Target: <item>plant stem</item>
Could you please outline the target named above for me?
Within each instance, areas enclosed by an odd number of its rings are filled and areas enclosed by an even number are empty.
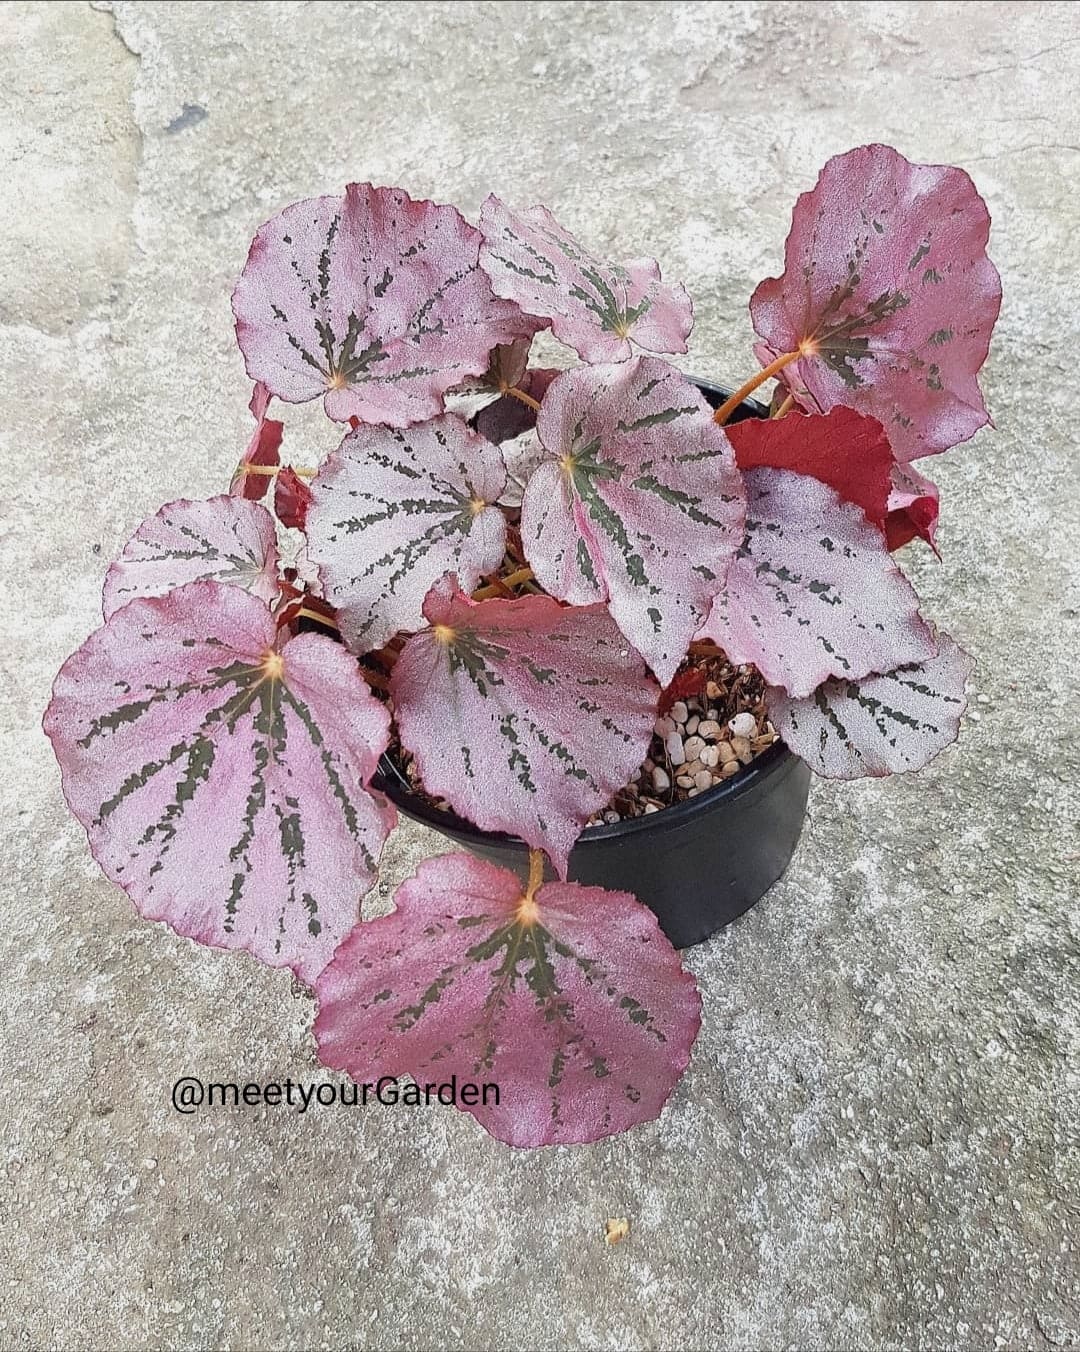
[[[727,399],[715,412],[713,421],[722,426],[743,401],[748,397],[762,384],[776,375],[793,361],[807,354],[800,348],[791,352],[783,354],[748,380]]]
[[[318,471],[314,468],[291,465],[268,466],[252,464],[244,464],[239,467],[242,473],[246,475],[252,474],[270,477],[274,477],[283,469],[290,468],[300,477],[309,478],[314,477]]]
[[[535,411],[540,411],[540,403],[527,393],[514,386],[507,385],[503,385],[500,390],[504,395],[508,395],[516,399],[525,404]]]
[[[318,622],[323,625],[340,632],[340,628],[335,622],[325,615],[305,607],[302,607],[295,612],[294,619],[307,618]]]
[[[500,585],[488,584],[478,589],[472,595],[472,600],[484,600],[500,594],[500,587],[509,589],[517,585],[531,581],[534,577],[533,570],[527,565],[514,571],[504,578],[494,580]]]
[[[525,901],[531,904],[534,900],[535,894],[543,881],[544,865],[544,853],[530,848],[529,857],[529,876],[525,896]]]
[[[794,404],[795,400],[794,394],[789,394],[771,415],[771,418],[775,420],[784,417],[790,410]]]

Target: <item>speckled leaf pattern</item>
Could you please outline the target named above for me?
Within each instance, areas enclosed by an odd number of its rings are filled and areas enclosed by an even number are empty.
[[[650,352],[685,353],[693,321],[693,306],[683,287],[662,284],[658,264],[647,257],[622,266],[605,263],[589,253],[541,205],[516,213],[492,195],[482,209],[480,226],[484,239],[480,260],[498,294],[516,302],[528,314],[550,320],[553,334],[590,362],[617,362],[631,357],[631,341]]]
[[[270,392],[264,384],[256,382],[248,407],[256,421],[256,427],[231,481],[230,492],[251,500],[258,500],[265,497],[273,476],[248,472],[246,466],[278,466],[280,448],[283,438],[284,424],[280,421],[268,418],[267,413],[271,398]]]
[[[574,605],[605,601],[622,630],[664,684],[669,683],[722,584],[728,564],[742,537],[745,500],[726,432],[715,425],[704,397],[678,371],[656,358],[638,358],[626,363],[573,370],[554,381],[543,403],[536,426],[550,457],[533,472],[523,497],[521,531],[526,557],[547,592]]]
[[[495,504],[505,486],[506,475],[499,449],[475,433],[458,416],[449,415],[403,430],[362,426],[347,436],[311,484],[313,499],[307,522],[309,556],[320,566],[326,598],[336,609],[345,639],[358,654],[381,646],[397,632],[422,628],[422,603],[431,586],[448,572],[456,572],[463,587],[471,592],[483,574],[496,570],[504,559],[506,518]]]
[[[857,681],[830,680],[806,698],[792,699],[779,690],[769,690],[768,705],[773,724],[787,745],[823,777],[846,779],[919,770],[956,738],[966,705],[965,685],[974,665],[973,659],[946,634],[936,634],[937,654],[931,659]]]
[[[262,505],[228,494],[204,500],[178,500],[166,505],[140,525],[106,575],[103,593],[103,612],[105,620],[134,597],[160,596],[177,587],[203,578],[242,587],[269,604],[278,593],[278,557],[274,519]]]
[[[478,263],[480,236],[453,207],[413,200],[400,190],[352,183],[343,197],[327,196],[294,203],[258,229],[233,298],[238,340],[250,374],[287,402],[303,402],[323,395],[329,417],[402,427],[442,413],[444,391],[485,370],[491,350],[536,329],[511,303],[496,298]]]
[[[814,189],[798,198],[786,247],[784,275],[761,282],[749,303],[755,330],[764,343],[756,350],[763,363],[801,346],[807,354],[785,368],[780,377],[806,406],[823,412],[843,403],[880,419],[901,462],[945,450],[969,438],[989,420],[975,376],[986,357],[1001,298],[1000,278],[986,254],[990,214],[967,174],[958,168],[913,164],[891,147],[869,144],[828,160]]]
[[[357,926],[319,979],[315,1034],[321,1062],[366,1083],[387,1075],[409,1074],[420,1084],[448,1082],[498,1085],[498,1098],[464,1108],[495,1138],[518,1147],[591,1142],[657,1117],[686,1067],[700,1024],[700,1000],[695,983],[648,909],[629,894],[564,883],[548,883],[528,902],[516,875],[468,855],[454,854],[428,860],[397,890],[393,914]]]
[[[135,600],[120,610],[63,665],[44,722],[62,770],[64,793],[106,875],[126,890],[140,912],[204,944],[246,950],[270,965],[291,967],[303,980],[312,981],[358,918],[360,899],[374,881],[378,853],[394,818],[393,809],[366,788],[388,739],[389,718],[384,706],[372,696],[347,650],[329,638],[302,634],[275,651],[275,621],[264,604],[238,588],[198,581],[158,598]]]
[[[761,467],[745,474],[748,499],[745,538],[702,633],[720,645],[734,663],[753,663],[767,680],[798,696],[807,695],[830,676],[859,677],[930,657],[935,652],[931,631],[919,615],[917,595],[889,556],[882,532],[868,522],[860,508],[841,499],[834,490],[813,477]]]
[[[564,877],[569,851],[591,813],[606,806],[614,793],[631,779],[647,754],[660,691],[602,606],[566,609],[547,596],[472,602],[448,578],[432,589],[424,608],[432,628],[408,640],[394,665],[390,690],[402,743],[412,754],[427,791],[485,830],[509,832],[548,854]]]

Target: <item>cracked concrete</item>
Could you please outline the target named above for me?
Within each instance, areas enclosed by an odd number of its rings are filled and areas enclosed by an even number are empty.
[[[8,5],[0,9],[0,150],[6,170],[0,237],[0,494],[8,585],[0,596],[3,853],[0,1247],[0,1345],[7,1347],[379,1347],[1067,1348],[1080,1345],[1078,1200],[1077,637],[1076,269],[1080,35],[1075,7],[1055,4],[228,4]],[[176,1078],[315,1079],[309,998],[254,962],[207,952],[141,920],[91,863],[38,725],[53,672],[96,623],[104,564],[137,522],[167,499],[219,490],[247,434],[246,390],[231,334],[228,295],[254,226],[284,202],[366,176],[476,209],[489,188],[520,204],[543,199],[601,250],[655,253],[698,303],[688,371],[736,380],[752,366],[746,300],[755,281],[778,266],[790,205],[830,153],[873,138],[971,171],[990,205],[1006,301],[984,383],[998,426],[929,467],[943,488],[942,563],[910,550],[909,567],[930,612],[978,656],[977,705],[960,744],[918,778],[817,788],[797,861],[761,906],[688,959],[702,986],[706,1022],[688,1074],[660,1122],[592,1148],[515,1155],[457,1114],[227,1112],[180,1118],[166,1100]],[[438,839],[409,825],[391,839],[377,908]],[[287,434],[308,460],[334,439],[317,417],[296,414]],[[628,1216],[631,1236],[615,1250],[602,1243],[605,1217]]]

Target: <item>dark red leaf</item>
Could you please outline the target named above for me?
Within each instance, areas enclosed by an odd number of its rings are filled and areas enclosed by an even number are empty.
[[[279,462],[279,452],[283,436],[284,423],[265,417],[272,396],[264,384],[257,382],[254,386],[249,408],[256,421],[256,428],[242,457],[230,485],[230,493],[252,500],[258,500],[264,497],[270,485],[271,475],[245,473],[245,466],[277,466]]]
[[[284,526],[304,530],[307,514],[312,498],[311,490],[306,482],[290,467],[282,468],[276,477],[274,497],[274,510],[279,520]]]

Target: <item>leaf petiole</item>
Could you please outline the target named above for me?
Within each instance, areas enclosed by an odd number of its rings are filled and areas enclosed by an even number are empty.
[[[809,351],[804,349],[804,344],[795,350],[781,355],[738,388],[715,412],[714,421],[719,425],[723,426],[739,405],[766,381],[772,378],[792,362],[800,357],[808,355]]]

